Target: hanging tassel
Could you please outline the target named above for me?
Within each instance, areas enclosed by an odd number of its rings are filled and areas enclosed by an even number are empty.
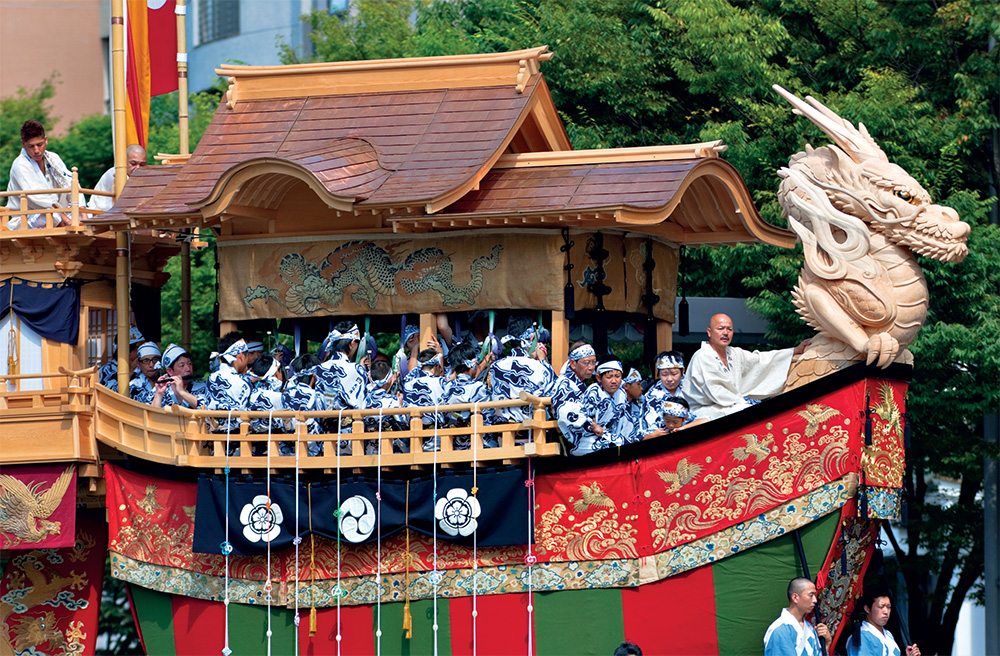
[[[864,427],[865,445],[868,446],[872,446],[873,442],[873,428],[872,411],[870,405],[870,398],[866,392],[866,398],[865,421]]]
[[[317,612],[315,606],[311,606],[309,614],[309,633],[310,637],[315,636],[317,632]]]
[[[317,631],[317,625],[315,601],[314,597],[315,593],[315,575],[316,571],[315,564],[315,552],[314,535],[312,525],[311,483],[307,485],[308,515],[310,538],[310,573],[311,577],[310,596],[309,633],[310,637],[315,636]]]
[[[868,500],[866,492],[866,486],[861,486],[859,490],[859,497],[860,514],[861,518],[866,519],[868,518],[869,514]]]
[[[412,616],[410,608],[410,567],[411,563],[410,544],[410,530],[408,526],[409,496],[409,481],[407,481],[406,488],[405,506],[404,525],[408,525],[405,530],[406,544],[406,550],[405,559],[406,567],[405,588],[404,592],[405,600],[403,612],[403,625],[404,637],[411,640],[412,634]]]

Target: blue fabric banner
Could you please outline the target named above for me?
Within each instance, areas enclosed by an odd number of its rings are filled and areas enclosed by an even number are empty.
[[[0,319],[12,311],[26,324],[43,338],[72,345],[77,344],[79,330],[80,310],[79,290],[76,286],[68,285],[64,286],[40,283],[13,278],[0,282]]]

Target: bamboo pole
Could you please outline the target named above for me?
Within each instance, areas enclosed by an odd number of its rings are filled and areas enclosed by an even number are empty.
[[[175,8],[177,35],[178,110],[179,144],[179,152],[182,156],[190,154],[188,116],[188,77],[186,43],[186,9],[185,0],[176,0]],[[186,238],[181,245],[181,337],[182,347],[190,353],[191,347],[191,240]]]
[[[114,131],[115,177],[115,198],[119,197],[127,180],[125,149],[126,151],[125,65],[124,0],[113,0],[111,21]],[[129,284],[128,273],[129,269],[128,236],[125,231],[117,231],[116,236],[116,287],[118,372],[117,377],[119,393],[127,396],[130,371],[129,348]]]

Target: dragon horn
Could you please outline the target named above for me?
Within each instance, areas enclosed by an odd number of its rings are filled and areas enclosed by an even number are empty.
[[[872,159],[888,161],[887,157],[878,145],[871,137],[863,124],[859,124],[860,130],[812,97],[807,95],[805,102],[779,85],[772,85],[772,89],[788,101],[794,108],[794,113],[806,117],[825,133],[857,163]]]

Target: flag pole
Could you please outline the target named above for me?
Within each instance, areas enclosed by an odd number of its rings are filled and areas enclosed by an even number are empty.
[[[112,73],[114,129],[115,196],[120,197],[127,178],[126,165],[126,129],[125,50],[124,0],[112,0],[111,34],[112,38]],[[116,284],[118,388],[119,393],[127,396],[131,368],[129,354],[129,264],[128,235],[126,230],[118,230],[116,234]]]
[[[177,43],[178,100],[179,154],[183,156],[190,154],[188,120],[188,79],[186,41],[186,7],[185,0],[176,0],[175,6]],[[191,239],[187,238],[181,242],[181,337],[182,347],[190,353],[191,347]]]

